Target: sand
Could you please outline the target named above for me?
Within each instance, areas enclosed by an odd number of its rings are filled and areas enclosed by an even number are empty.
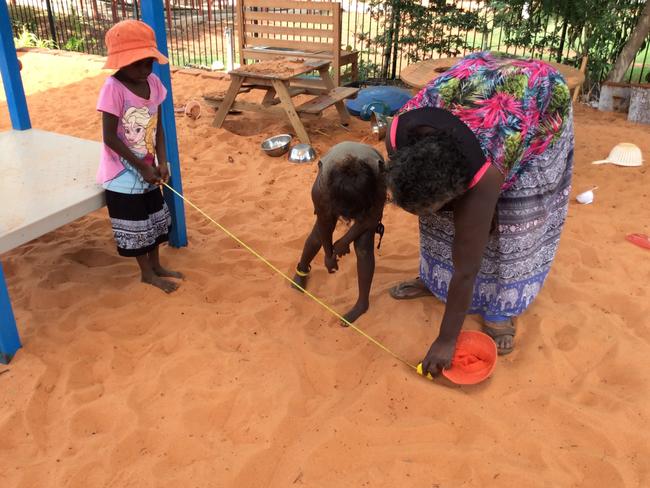
[[[582,106],[576,108],[576,166],[573,195],[598,184],[594,205],[572,204],[555,265],[539,298],[519,321],[516,352],[499,360],[494,376],[480,386],[464,387],[424,380],[297,293],[188,207],[189,248],[161,250],[165,263],[188,274],[180,290],[171,297],[138,282],[136,263],[116,255],[106,211],[99,211],[1,256],[24,346],[0,378],[0,485],[6,487],[458,487],[462,486],[591,487],[650,487],[649,443],[650,253],[623,240],[627,232],[650,232],[649,169],[589,165],[621,141],[635,142],[650,158],[650,127],[627,123],[622,115],[600,113]],[[211,111],[206,107],[198,122],[180,116],[177,123],[186,195],[287,272],[294,267],[313,219],[309,190],[317,168],[265,157],[258,148],[264,137],[292,129],[284,121],[257,115],[232,116],[219,131],[211,127]],[[394,282],[417,274],[417,219],[394,207],[386,208],[386,232],[378,258],[370,310],[357,324],[413,363],[421,359],[436,332],[444,307],[433,298],[397,303],[386,292]],[[29,53],[22,56],[34,127],[99,140],[101,120],[93,108],[106,73],[84,57],[69,58],[86,77],[70,77],[59,56]],[[345,257],[336,276],[328,276],[318,256],[310,289],[342,312],[357,298],[354,257]],[[319,152],[342,140],[370,140],[368,124],[354,119],[348,132],[338,126],[335,110],[307,125]],[[175,73],[173,79],[177,105],[208,91],[225,90],[226,82]],[[0,112],[0,130],[10,127],[4,103]],[[477,319],[468,316],[465,328],[478,329]]]

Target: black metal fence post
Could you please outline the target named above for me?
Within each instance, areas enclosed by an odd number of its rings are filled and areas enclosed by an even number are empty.
[[[46,0],[47,12],[50,31],[52,37],[52,41],[58,46],[57,34],[55,25],[54,16],[51,3],[51,0]]]

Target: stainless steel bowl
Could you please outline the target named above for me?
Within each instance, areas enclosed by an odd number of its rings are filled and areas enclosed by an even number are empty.
[[[316,152],[312,146],[304,143],[300,143],[291,148],[288,158],[290,162],[297,163],[308,163],[314,161],[316,158]]]
[[[268,155],[274,157],[278,157],[286,153],[289,149],[292,138],[292,136],[288,134],[282,134],[275,136],[271,137],[265,140],[261,145],[262,150]]]

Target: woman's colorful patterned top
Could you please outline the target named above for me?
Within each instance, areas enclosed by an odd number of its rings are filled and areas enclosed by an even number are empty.
[[[433,80],[401,109],[399,113],[422,107],[436,107],[449,110],[466,124],[476,135],[488,161],[505,175],[504,188],[510,187],[524,166],[547,149],[560,136],[571,105],[570,95],[566,82],[558,71],[547,63],[537,60],[509,58],[488,52],[478,52],[464,58],[441,76]]]

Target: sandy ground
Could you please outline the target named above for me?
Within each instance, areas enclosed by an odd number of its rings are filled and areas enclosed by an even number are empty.
[[[423,379],[336,321],[317,305],[288,288],[284,282],[188,207],[189,248],[161,250],[165,262],[188,275],[180,290],[171,297],[139,283],[136,263],[116,256],[106,211],[100,211],[1,256],[24,345],[0,379],[0,484],[4,487],[457,487],[461,486],[592,487],[650,487],[649,455],[650,253],[624,241],[627,232],[650,232],[649,170],[589,165],[592,160],[604,158],[616,142],[635,142],[650,156],[650,127],[628,124],[623,116],[576,108],[576,163],[574,193],[599,185],[594,205],[572,205],[557,259],[541,296],[521,319],[516,352],[499,360],[494,376],[482,385],[463,388]],[[294,267],[313,218],[309,192],[316,165],[298,166],[262,155],[258,144],[267,136],[291,129],[284,121],[256,115],[233,116],[217,131],[207,110],[198,122],[182,117],[177,122],[186,195],[287,272]],[[433,299],[396,303],[386,293],[391,283],[417,274],[417,219],[389,206],[385,220],[387,232],[379,254],[370,310],[357,324],[409,360],[417,363],[434,337],[444,308]],[[21,56],[33,123],[37,128],[100,140],[100,119],[93,108],[105,75],[96,61],[31,53]],[[314,267],[311,290],[343,312],[356,300],[355,258],[345,257],[336,276],[328,276],[319,258]],[[370,140],[367,124],[355,119],[349,133],[338,126],[334,109],[308,126],[319,152],[342,140]],[[178,73],[173,78],[177,104],[208,91],[226,89],[226,83]],[[10,128],[5,104],[0,111],[0,130]],[[466,328],[478,328],[476,318],[468,317]]]

